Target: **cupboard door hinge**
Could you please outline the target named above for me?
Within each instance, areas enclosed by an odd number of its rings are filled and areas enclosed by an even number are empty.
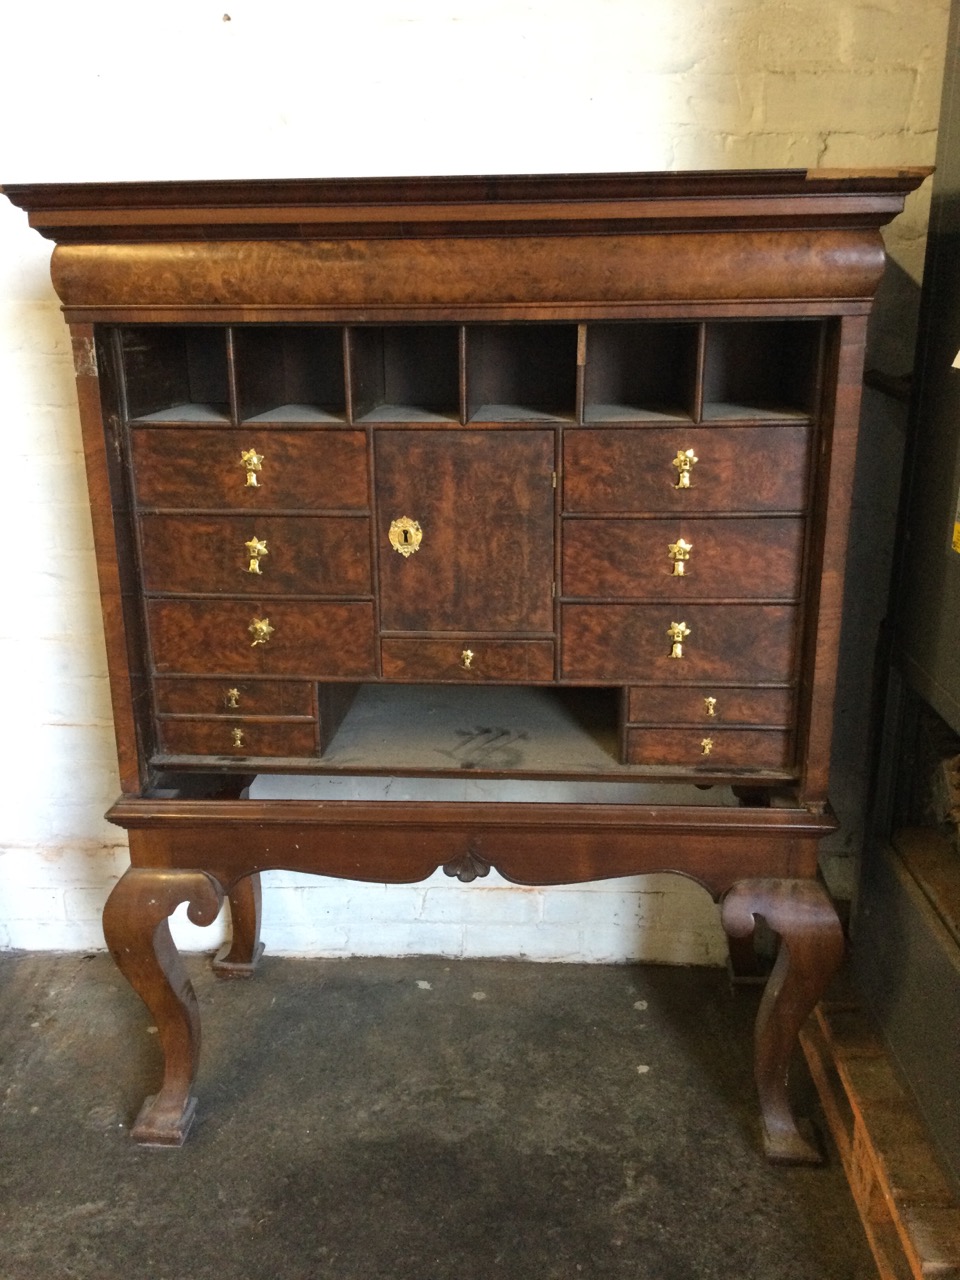
[[[554,469],[552,472],[552,485],[553,489],[557,489],[557,473]]]
[[[93,337],[84,336],[72,337],[73,358],[76,377],[98,377],[98,367],[95,343]]]
[[[556,584],[554,581],[551,585],[551,590],[552,598],[556,599]]]

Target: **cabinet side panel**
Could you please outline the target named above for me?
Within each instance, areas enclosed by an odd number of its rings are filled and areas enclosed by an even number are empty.
[[[93,325],[71,325],[71,333],[84,452],[100,590],[121,787],[124,794],[136,794],[146,783],[143,746],[148,730],[148,694],[142,668],[142,624],[137,593],[129,502],[120,446],[119,393],[116,377],[100,380]],[[110,361],[109,348],[101,344],[100,359]]]
[[[867,321],[863,316],[843,317],[828,347],[818,483],[814,501],[807,616],[813,626],[805,642],[803,698],[808,709],[804,775],[800,796],[804,803],[817,808],[826,802],[832,733],[850,507],[859,425],[862,378]],[[864,661],[871,662],[873,654],[864,654]]]

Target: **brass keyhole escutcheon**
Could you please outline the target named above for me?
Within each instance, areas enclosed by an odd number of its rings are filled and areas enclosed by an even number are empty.
[[[234,748],[241,748],[243,744],[244,731],[240,728],[232,728],[232,744]]]
[[[259,487],[258,473],[261,473],[264,456],[259,454],[256,449],[241,450],[240,465],[246,469],[245,487]]]
[[[240,693],[238,688],[231,688],[226,691],[224,699],[224,704],[227,709],[235,709],[239,708]]]
[[[247,572],[260,575],[262,571],[260,564],[260,559],[269,554],[266,541],[259,539],[255,535],[244,543],[248,558]]]
[[[705,708],[707,717],[711,718],[716,717],[717,698],[710,696],[704,697]]]
[[[473,661],[475,654],[471,649],[467,648],[462,651],[461,656],[461,666],[467,670],[471,670]]]
[[[680,623],[672,622],[668,628],[667,633],[672,642],[671,652],[669,656],[673,659],[683,659],[683,642],[692,632],[682,620]]]
[[[668,556],[673,562],[672,576],[685,576],[686,563],[690,558],[690,554],[694,546],[680,536],[674,544],[668,544]]]
[[[248,632],[254,637],[250,647],[267,644],[275,630],[268,618],[262,618],[254,617],[248,627]]]
[[[707,737],[702,739],[700,744],[701,748],[701,753],[706,756],[712,752],[714,746],[714,742],[712,738]]]
[[[398,553],[407,558],[418,550],[422,539],[422,531],[418,522],[405,516],[392,521],[388,534],[390,543]]]
[[[678,489],[686,489],[691,487],[691,472],[694,465],[699,461],[693,449],[679,450],[672,463],[678,472],[678,479],[674,487]]]

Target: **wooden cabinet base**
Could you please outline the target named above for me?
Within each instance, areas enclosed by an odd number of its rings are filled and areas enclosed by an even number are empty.
[[[723,902],[722,923],[732,939],[748,938],[760,916],[783,941],[756,1020],[755,1067],[766,1153],[774,1162],[818,1162],[818,1151],[799,1132],[787,1096],[787,1071],[802,1023],[825,990],[842,954],[842,935],[835,911],[815,878],[817,841],[834,828],[833,820],[797,809],[528,803],[343,802],[321,805],[298,801],[132,799],[119,802],[108,816],[130,832],[132,866],[113,889],[104,913],[104,932],[117,964],[147,1006],[157,1026],[165,1061],[161,1089],[146,1101],[132,1131],[142,1145],[172,1146],[183,1143],[196,1105],[191,1092],[201,1051],[199,1005],[169,931],[168,917],[184,901],[194,924],[212,924],[227,896],[233,920],[233,941],[213,963],[220,976],[250,976],[260,956],[260,870],[284,869],[378,882],[408,883],[424,879],[439,868],[468,880],[463,868],[493,868],[513,883],[545,886],[669,870],[687,875]]]

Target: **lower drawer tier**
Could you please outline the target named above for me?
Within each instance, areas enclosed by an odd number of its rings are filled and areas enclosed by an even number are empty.
[[[445,682],[452,681],[463,682],[548,683],[554,679],[554,646],[552,640],[508,641],[477,639],[465,636],[448,639],[389,638],[382,641],[381,652],[384,679]]]
[[[686,770],[699,768],[712,771],[719,769],[759,769],[783,771],[792,763],[791,736],[787,730],[714,729],[670,727],[666,728],[628,728],[626,732],[625,764],[664,766]]]
[[[161,717],[157,721],[158,747],[161,754],[172,756],[193,756],[242,758],[315,757],[319,754],[315,721],[283,722],[265,720],[220,718],[216,719],[171,718]]]

